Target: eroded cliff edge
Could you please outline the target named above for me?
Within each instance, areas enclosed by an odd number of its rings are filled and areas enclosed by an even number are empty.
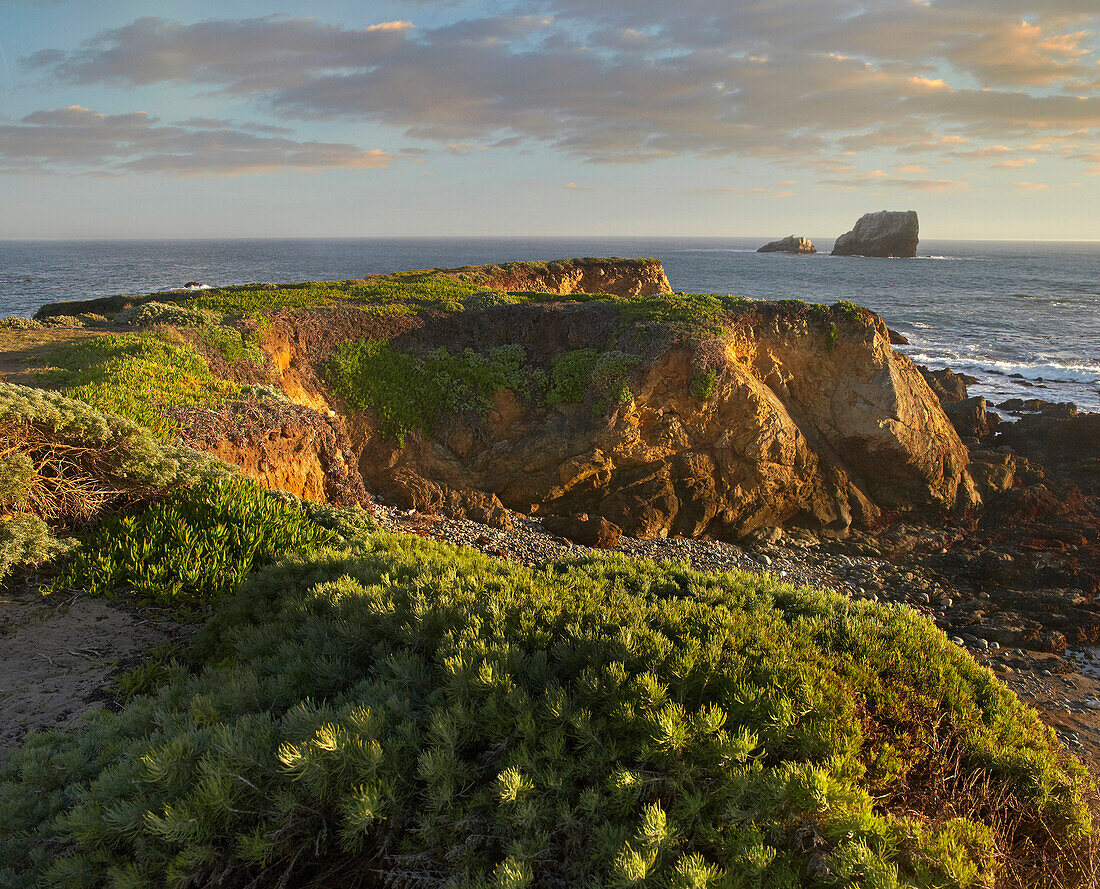
[[[673,294],[659,261],[588,258],[377,275],[341,282],[267,285],[155,296],[95,306],[126,319],[203,312],[262,348],[263,364],[224,361],[205,330],[174,321],[176,334],[202,353],[217,376],[233,379],[253,395],[226,403],[168,410],[187,442],[236,463],[266,485],[337,503],[366,502],[369,492],[397,505],[505,523],[504,506],[529,514],[587,517],[637,537],[686,536],[737,539],[763,529],[793,524],[838,537],[906,512],[934,516],[971,509],[981,501],[967,470],[969,455],[925,379],[907,359],[893,352],[882,319],[848,302],[831,307],[790,300],[773,304],[729,296]],[[276,399],[261,394],[265,381],[278,388]],[[61,305],[42,310],[42,317],[71,309]]]
[[[264,336],[286,395],[302,404],[334,410],[343,418],[365,488],[398,505],[425,511],[465,511],[490,522],[501,504],[527,514],[600,516],[631,535],[739,538],[758,530],[791,523],[840,535],[876,522],[882,511],[936,513],[973,507],[980,501],[967,472],[968,454],[929,387],[909,360],[893,351],[881,319],[852,305],[833,307],[729,301],[725,307],[707,303],[705,324],[673,296],[669,304],[644,307],[617,299],[466,306],[465,311],[378,317],[349,309],[288,311],[274,317]],[[409,394],[394,390],[389,402],[356,410],[332,380],[331,361],[340,341],[383,342],[397,354],[428,361],[442,349],[481,357],[507,347],[520,349],[518,384],[492,390],[485,408],[439,412],[429,426],[397,439],[378,419]],[[582,367],[575,398],[560,390],[563,367]],[[669,306],[687,309],[677,321],[653,316],[670,314]]]

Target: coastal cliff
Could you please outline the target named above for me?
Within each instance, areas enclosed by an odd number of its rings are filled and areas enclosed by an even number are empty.
[[[673,324],[630,318],[630,305],[611,300],[469,306],[462,312],[378,317],[348,310],[285,312],[273,320],[264,335],[265,346],[276,359],[279,386],[289,399],[341,415],[366,488],[402,506],[430,512],[455,502],[456,494],[531,514],[598,515],[630,535],[740,538],[755,531],[791,523],[839,535],[874,523],[881,510],[931,512],[973,507],[978,501],[966,469],[968,454],[935,397],[911,362],[893,351],[882,320],[854,306],[814,307],[795,302],[783,305],[730,301],[727,309],[710,310],[709,328],[684,332]],[[484,410],[440,411],[430,424],[398,439],[381,426],[378,405],[355,408],[356,385],[373,385],[364,377],[335,386],[329,365],[340,341],[380,342],[415,364],[443,349],[482,357],[505,347],[520,350],[514,382],[484,393]],[[582,375],[574,392],[554,391],[554,378],[564,376],[571,362]],[[381,395],[387,410],[411,396],[397,388]]]
[[[624,378],[630,397],[596,410],[588,399],[547,404],[523,399],[514,389],[498,390],[483,424],[471,417],[449,419],[436,434],[412,437],[402,446],[380,433],[375,418],[364,412],[349,423],[349,433],[360,453],[359,468],[368,486],[424,511],[432,504],[415,495],[422,482],[496,495],[504,505],[525,513],[600,515],[634,537],[707,535],[738,538],[760,529],[793,522],[838,533],[872,522],[880,509],[951,509],[968,488],[966,451],[914,367],[889,349],[879,322],[871,319],[840,321],[837,346],[830,351],[828,331],[796,309],[791,315],[762,311],[742,319],[737,332],[696,343],[670,342],[638,362]],[[594,348],[617,321],[606,308],[582,306],[548,308],[523,306],[492,311],[438,327],[426,339],[465,347],[473,330],[494,345],[506,345],[518,330],[540,330],[547,370],[571,352]],[[407,349],[416,348],[418,330],[394,341]]]
[[[562,295],[578,293],[603,294],[625,297],[648,296],[673,293],[660,261],[656,259],[631,259],[587,257],[547,262],[533,261],[466,267],[442,272],[443,276],[467,283],[502,291],[552,293]]]
[[[582,259],[474,267],[348,281],[305,306],[282,285],[256,292],[275,307],[239,322],[261,347],[266,372],[225,363],[200,335],[189,339],[222,374],[251,385],[268,373],[286,406],[261,401],[251,409],[200,406],[172,412],[186,442],[236,463],[265,485],[336,502],[366,502],[366,490],[408,508],[503,521],[504,507],[534,515],[585,515],[635,537],[700,536],[734,539],[789,524],[836,536],[874,525],[882,512],[932,514],[972,508],[980,502],[967,471],[968,454],[934,394],[910,361],[893,351],[882,319],[851,304],[760,303],[734,297],[694,297],[673,295],[658,260]],[[188,298],[211,307],[240,298],[232,289]],[[395,426],[392,417],[414,416],[408,428]]]

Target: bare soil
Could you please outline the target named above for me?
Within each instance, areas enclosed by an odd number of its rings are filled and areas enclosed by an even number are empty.
[[[0,587],[0,759],[30,732],[74,728],[83,724],[89,711],[101,708],[114,697],[109,692],[110,676],[118,669],[136,665],[148,648],[178,638],[181,628],[173,623],[133,613],[107,601],[76,595],[59,598],[43,596],[36,585],[25,579],[10,579]]]
[[[20,331],[0,329],[0,380],[18,385],[41,386],[37,373],[51,367],[45,356],[55,348],[88,339],[106,335],[112,331],[101,329],[44,328],[39,330]]]

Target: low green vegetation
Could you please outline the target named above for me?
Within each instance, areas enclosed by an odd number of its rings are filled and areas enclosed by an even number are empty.
[[[711,575],[608,556],[533,569],[420,538],[372,533],[337,550],[316,551],[260,570],[220,606],[189,654],[198,673],[163,659],[156,671],[126,681],[140,692],[120,713],[101,713],[86,730],[36,736],[0,766],[0,886],[255,886],[664,887],[671,889],[806,887],[988,887],[1002,855],[1042,855],[1088,830],[1084,771],[1062,753],[1034,713],[919,615],[744,574]],[[963,790],[946,800],[930,790],[950,781]]]
[[[539,369],[526,366],[524,348],[515,344],[492,348],[481,354],[470,349],[454,354],[442,348],[422,357],[394,347],[388,341],[364,339],[337,347],[325,371],[331,388],[354,410],[372,409],[376,414],[380,433],[403,444],[407,435],[414,432],[428,433],[443,416],[464,413],[484,416],[492,407],[494,394],[508,388],[525,395],[545,392],[547,404],[586,401],[601,411],[609,404],[629,403],[632,398],[626,379],[640,359],[620,351],[570,350],[555,358],[548,376]]]
[[[746,297],[714,294],[664,294],[645,297],[638,297],[617,301],[624,321],[641,325],[665,327],[678,336],[696,339],[703,339],[719,335],[726,331],[733,315],[752,306],[754,302]]]
[[[39,330],[43,327],[42,323],[34,319],[17,316],[7,316],[0,319],[0,329],[15,331],[20,331]]]
[[[86,322],[84,318],[71,315],[53,315],[44,322],[44,327],[64,329],[80,329],[86,327]]]
[[[708,401],[716,395],[717,387],[717,372],[712,369],[706,371],[702,371],[694,375],[691,384],[690,389],[692,396],[701,401]]]
[[[126,417],[144,426],[166,442],[173,436],[174,428],[159,409],[164,406],[189,406],[214,403],[239,393],[239,388],[234,383],[214,377],[204,359],[191,348],[171,345],[151,336],[128,334],[97,337],[62,346],[48,354],[54,368],[43,375],[43,382],[69,397],[85,402],[99,410]]]
[[[114,598],[125,596],[179,609],[209,607],[217,598],[234,589],[256,568],[279,560],[292,552],[299,552],[331,541],[336,533],[315,523],[296,504],[271,497],[255,482],[244,479],[225,479],[212,484],[194,486],[174,493],[135,514],[108,518],[93,529],[73,559],[51,584],[51,592],[77,590],[93,595]]]
[[[50,561],[72,550],[76,541],[56,537],[46,522],[36,515],[24,512],[17,512],[0,516],[0,580],[5,579],[14,569],[26,565],[36,565]]]
[[[168,643],[146,650],[143,654],[141,663],[129,669],[113,675],[111,684],[112,690],[119,704],[124,705],[130,704],[136,697],[154,693],[171,679],[186,661],[186,652],[180,644]]]
[[[443,413],[473,412],[484,414],[491,407],[493,394],[505,388],[524,390],[524,349],[515,345],[501,346],[480,354],[469,349],[453,355],[445,349],[440,349],[422,358],[395,348],[383,340],[360,340],[342,345],[335,350],[327,369],[327,375],[333,389],[353,410],[373,409],[377,415],[380,433],[403,443],[407,434],[428,430]]]
[[[0,382],[0,579],[17,566],[47,562],[76,545],[67,535],[67,530],[96,516],[101,510],[146,500],[152,493],[194,484],[208,484],[232,474],[233,470],[209,456],[158,441],[149,430],[123,418],[103,414],[84,403],[50,392]]]
[[[505,293],[484,288],[493,278],[518,272],[543,274],[557,266],[568,269],[572,260],[553,262],[530,262],[452,270],[421,270],[342,281],[323,281],[288,284],[251,284],[186,293],[156,294],[179,311],[243,315],[257,318],[272,310],[346,305],[377,313],[413,313],[426,310],[458,311],[529,302],[605,302],[618,306],[625,323],[670,327],[680,336],[713,336],[726,328],[730,315],[753,303],[745,297],[706,294],[671,294],[646,297],[618,297],[605,294],[526,292]],[[148,312],[140,305],[129,312]],[[146,305],[163,305],[157,301]]]
[[[868,310],[856,304],[846,300],[841,300],[832,306],[832,310],[844,318],[849,320],[858,321],[866,320],[870,314]]]
[[[580,349],[562,353],[553,361],[546,400],[548,404],[589,401],[600,411],[609,404],[629,404],[633,398],[626,381],[630,371],[639,363],[639,358],[615,350],[602,352],[591,349]]]
[[[221,320],[216,312],[189,308],[180,305],[150,300],[119,312],[112,318],[115,324],[137,327],[147,327],[159,324],[181,327],[187,327],[217,324]]]
[[[368,515],[265,493],[213,459],[160,441],[146,428],[53,393],[0,383],[0,573],[57,559],[54,586],[213,615],[192,647],[164,649],[115,679],[121,712],[96,714],[84,730],[35,736],[0,764],[0,887],[384,886],[518,889],[580,885],[592,889],[988,888],[1003,860],[1038,874],[1090,830],[1088,778],[1031,710],[918,614],[740,573],[713,574],[607,556],[529,568],[420,538],[381,533]],[[394,436],[429,427],[445,411],[484,413],[501,388],[545,392],[547,401],[623,400],[635,355],[579,349],[560,355],[541,382],[519,347],[417,356],[365,339],[338,349],[328,371],[351,405],[377,409]],[[89,353],[69,352],[58,373],[77,375],[79,353],[96,359],[101,388],[112,360],[195,370],[187,351],[133,336],[109,337]],[[712,398],[716,375],[698,373],[691,385],[695,398]]]
[[[242,360],[258,365],[265,363],[265,356],[257,337],[245,335],[235,328],[218,324],[209,324],[198,328],[197,335],[204,344],[215,351],[229,364]]]
[[[192,294],[171,294],[174,303],[189,309],[250,316],[272,310],[286,308],[328,307],[349,304],[393,312],[410,312],[434,306],[460,310],[464,299],[480,291],[475,285],[439,275],[432,270],[410,272],[344,281],[322,281],[287,284],[253,284],[198,291]]]

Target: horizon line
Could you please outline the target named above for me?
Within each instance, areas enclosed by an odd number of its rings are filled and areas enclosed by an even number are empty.
[[[231,241],[411,241],[422,240],[487,241],[552,240],[570,241],[585,240],[645,241],[669,240],[760,240],[774,235],[678,235],[542,234],[534,235],[499,234],[485,235],[427,234],[423,235],[261,235],[208,236],[106,237],[84,236],[0,237],[0,244],[19,243],[110,243],[184,241],[209,243]],[[993,243],[1035,243],[1100,244],[1100,238],[1071,239],[1014,237],[1010,238],[972,238],[928,237],[918,242]],[[834,241],[841,235],[831,236],[811,236],[809,240]]]

